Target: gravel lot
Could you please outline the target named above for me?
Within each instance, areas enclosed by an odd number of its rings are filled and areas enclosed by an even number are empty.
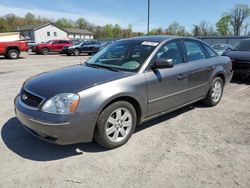
[[[120,148],[108,151],[104,150],[95,143],[81,144],[66,146],[58,146],[41,141],[25,131],[15,117],[13,105],[13,100],[25,79],[39,73],[79,63],[88,58],[87,56],[71,57],[59,55],[52,55],[44,56],[23,54],[20,60],[7,60],[0,57],[0,124],[1,128],[0,149],[0,187],[227,187],[250,187],[250,84],[234,79],[225,90],[223,99],[217,107],[208,108],[198,103],[144,124],[137,128],[135,133],[127,144]]]

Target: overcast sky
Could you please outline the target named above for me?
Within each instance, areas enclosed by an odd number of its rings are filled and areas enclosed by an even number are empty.
[[[147,21],[147,0],[68,0],[0,0],[0,14],[1,16],[6,14],[13,13],[19,16],[24,16],[27,12],[31,12],[37,15],[55,19],[63,17],[76,20],[75,19],[82,17],[95,24],[101,25],[110,24],[118,24],[126,28],[128,24],[132,24],[135,31],[146,31]],[[233,7],[237,3],[250,4],[250,0],[151,0],[151,28],[161,27],[165,28],[175,20],[185,26],[189,30],[192,28],[193,24],[196,24],[203,20],[205,20],[212,24],[215,24],[222,14],[224,12]]]

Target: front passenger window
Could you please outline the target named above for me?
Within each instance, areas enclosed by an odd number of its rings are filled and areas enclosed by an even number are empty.
[[[160,49],[156,55],[156,59],[155,60],[162,58],[165,59],[169,59],[173,60],[174,65],[178,64],[183,63],[183,61],[182,54],[180,50],[177,42],[171,42],[173,43],[169,43],[164,46]]]
[[[200,43],[195,41],[184,41],[185,46],[187,55],[188,61],[194,61],[204,59],[206,59],[206,55],[204,54],[206,54]]]

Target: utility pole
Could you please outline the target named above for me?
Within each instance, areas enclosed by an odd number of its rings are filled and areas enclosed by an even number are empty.
[[[148,0],[148,18],[147,31],[147,35],[149,35],[149,29],[150,25],[149,27],[150,23],[150,0]]]

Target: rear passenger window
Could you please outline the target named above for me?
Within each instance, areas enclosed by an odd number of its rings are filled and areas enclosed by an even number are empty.
[[[59,44],[68,44],[68,41],[67,41],[61,40],[63,41],[59,41]]]
[[[208,53],[209,57],[209,58],[216,57],[218,56],[216,52],[212,49],[210,49],[212,48],[206,45],[204,45]]]
[[[206,59],[206,54],[200,43],[195,41],[184,41],[185,46],[187,55],[188,61],[194,61],[204,59]]]

